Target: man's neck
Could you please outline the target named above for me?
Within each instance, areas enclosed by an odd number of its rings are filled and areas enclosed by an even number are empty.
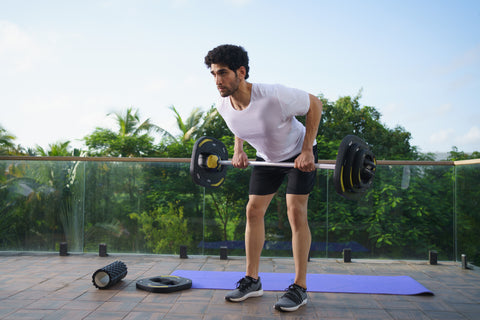
[[[230,100],[234,109],[238,110],[242,110],[246,109],[249,105],[250,104],[252,88],[252,84],[245,81],[243,81],[240,85],[238,89],[234,94],[230,96]]]

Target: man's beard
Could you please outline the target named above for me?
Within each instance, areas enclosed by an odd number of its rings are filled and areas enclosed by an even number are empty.
[[[227,97],[232,95],[238,90],[240,81],[238,80],[238,76],[235,77],[236,81],[233,87],[232,88],[222,87],[220,87],[226,91],[223,91],[223,92],[219,90],[221,97]]]
[[[220,91],[221,98],[222,97],[227,97],[233,94],[237,91],[238,87],[234,89],[229,89],[225,91]]]

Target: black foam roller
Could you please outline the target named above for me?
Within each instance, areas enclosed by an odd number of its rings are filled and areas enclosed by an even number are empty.
[[[117,283],[125,277],[127,273],[127,267],[122,261],[116,261],[94,272],[92,276],[92,281],[95,287],[99,289],[106,289]]]

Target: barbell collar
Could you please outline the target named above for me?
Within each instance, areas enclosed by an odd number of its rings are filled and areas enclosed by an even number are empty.
[[[365,167],[369,167],[373,169],[376,168],[376,163],[370,160],[366,159],[365,159],[364,163]]]

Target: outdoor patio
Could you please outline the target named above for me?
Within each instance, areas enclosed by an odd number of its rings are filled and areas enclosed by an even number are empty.
[[[224,300],[225,291],[192,289],[166,294],[148,292],[136,289],[136,279],[170,274],[175,270],[244,271],[244,257],[231,257],[227,260],[222,260],[217,256],[195,256],[184,259],[174,256],[152,255],[127,255],[113,254],[107,257],[90,254],[75,254],[64,257],[54,254],[24,253],[19,255],[2,253],[0,257],[0,319],[7,319],[226,319],[479,319],[480,309],[480,273],[476,270],[462,270],[460,263],[439,261],[438,265],[431,265],[426,261],[354,260],[350,263],[332,259],[313,259],[309,264],[309,273],[368,275],[403,275],[411,277],[433,292],[435,296],[415,296],[325,293],[309,292],[309,304],[293,313],[281,313],[273,309],[273,304],[282,292],[265,292],[263,297],[250,299],[241,303],[229,303]],[[128,274],[121,282],[106,290],[96,289],[92,283],[92,274],[98,269],[116,260],[124,262],[128,269]],[[293,260],[286,258],[262,258],[261,272],[293,272]]]

